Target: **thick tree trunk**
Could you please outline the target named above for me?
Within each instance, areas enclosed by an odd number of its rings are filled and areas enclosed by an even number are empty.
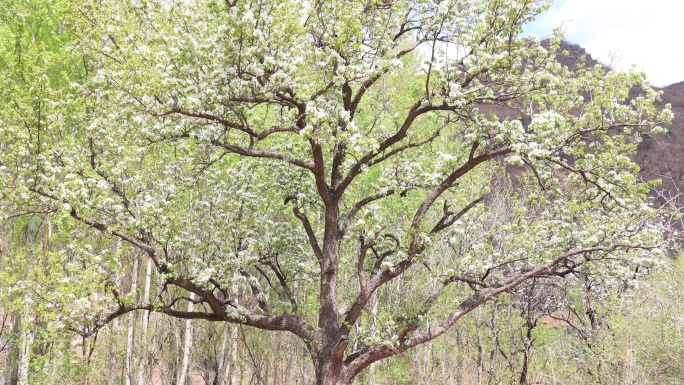
[[[343,384],[342,369],[342,360],[348,339],[348,335],[341,335],[338,308],[338,289],[337,285],[339,269],[339,250],[338,227],[339,213],[338,202],[332,200],[326,209],[324,240],[321,262],[320,305],[319,310],[318,326],[322,333],[321,349],[317,353],[318,357],[315,363],[317,380],[317,385],[338,385]]]
[[[341,372],[341,370],[335,370],[336,368],[332,365],[328,364],[323,366],[321,371],[317,374],[316,385],[345,385],[348,383],[345,382]]]

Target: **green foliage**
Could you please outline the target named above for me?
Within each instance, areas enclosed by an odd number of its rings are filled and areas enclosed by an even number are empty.
[[[610,330],[606,333],[602,342],[612,354],[609,358],[613,377],[613,383],[644,383],[675,384],[680,382],[684,373],[684,353],[682,342],[684,337],[681,328],[684,311],[682,296],[684,292],[684,261],[681,257],[668,264],[665,270],[653,275],[641,287],[616,301],[614,308],[608,309]]]

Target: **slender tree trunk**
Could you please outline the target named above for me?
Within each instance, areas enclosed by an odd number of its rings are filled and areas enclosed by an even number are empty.
[[[458,354],[458,360],[456,363],[456,367],[453,368],[450,378],[456,377],[456,385],[462,385],[464,382],[464,378],[466,378],[466,367],[470,365],[466,363],[466,358],[465,354]],[[465,352],[468,347],[469,349],[469,344],[465,343],[461,333],[457,328],[456,330],[456,345],[460,352]],[[449,356],[445,347],[445,357]],[[458,375],[455,373],[460,373]]]
[[[129,318],[126,343],[126,360],[125,364],[126,378],[126,385],[132,385],[133,381],[133,362],[132,364],[133,356],[133,339],[135,324],[135,314],[131,312],[128,316]],[[132,275],[131,293],[135,293],[137,289],[137,285],[139,264],[139,259],[136,255]]]
[[[230,357],[225,369],[224,374],[224,379],[222,385],[226,383],[229,385],[241,384],[241,370],[238,365],[238,359],[237,359],[239,339],[238,328],[237,326],[231,326],[232,330],[230,353],[229,356]]]
[[[19,365],[21,353],[21,349],[17,342],[21,334],[22,326],[22,316],[18,312],[12,313],[12,330],[9,349],[8,362],[7,381],[8,385],[17,385],[19,382]]]
[[[24,322],[21,328],[21,346],[19,366],[18,371],[19,378],[18,385],[29,385],[29,379],[30,359],[34,336],[30,322]],[[28,223],[26,232],[27,240],[27,244],[31,250],[28,253],[29,264],[27,273],[33,270],[33,263],[36,259],[36,252],[35,252],[39,228],[35,218],[31,218]],[[26,321],[30,320],[32,303],[33,301],[30,292],[26,294],[26,305],[23,319]]]
[[[371,309],[372,321],[372,325],[373,331],[377,326],[377,322],[376,324],[378,310],[378,306],[379,300],[377,292],[370,300],[372,303]],[[373,378],[376,371],[376,367],[377,363],[374,362],[370,364],[369,373],[369,379],[370,383],[373,383]]]
[[[484,362],[483,353],[483,342],[481,333],[482,323],[482,308],[478,306],[477,311],[476,325],[477,339],[477,384],[481,385],[482,382]]]
[[[430,375],[431,371],[431,367],[433,351],[432,343],[428,343],[423,346],[425,346],[423,366],[423,372],[426,376]],[[426,329],[430,331],[430,323],[428,319],[426,322]]]
[[[113,338],[118,332],[118,326],[120,321],[119,317],[112,322],[109,328],[112,336],[112,341],[108,347],[109,361],[108,359],[109,370],[108,374],[107,385],[115,385],[117,377],[117,358],[118,354],[117,343],[117,338]]]
[[[57,377],[59,368],[59,361],[61,357],[61,352],[58,350],[54,349],[54,356],[52,362],[51,373],[50,378],[49,385],[53,385],[56,383],[55,381]]]
[[[532,345],[532,326],[528,325],[524,350],[523,353],[523,360],[521,372],[519,381],[520,385],[528,385],[529,358]]]
[[[117,382],[120,365],[118,365],[119,353],[119,345],[120,339],[113,337],[118,335],[122,332],[121,327],[122,318],[115,318],[109,328],[112,337],[112,341],[109,345],[109,370],[107,382],[107,385],[115,385]],[[118,257],[119,255],[120,242],[116,241],[111,246],[111,254]],[[120,276],[117,276],[115,284],[119,292],[123,292],[122,284],[122,280]],[[125,376],[126,372],[121,374]],[[86,355],[85,349],[83,354]]]
[[[189,363],[190,359],[192,342],[193,342],[192,338],[193,330],[191,320],[185,320],[184,337],[182,348],[182,361],[178,379],[177,384],[180,385],[185,385],[188,374]],[[194,309],[194,303],[189,301],[188,308],[188,312],[192,312]],[[193,300],[195,299],[194,293],[190,295],[190,299]]]
[[[441,371],[441,377],[444,382],[448,377],[448,385],[454,385],[454,379],[457,367],[458,366],[452,366],[447,375],[447,363],[451,357],[450,356],[446,347],[442,348]],[[454,358],[450,361],[453,363],[457,362]]]
[[[141,348],[137,378],[137,384],[141,385],[146,383],[145,378],[146,364],[148,351],[147,344],[148,325],[149,323],[150,311],[144,311],[142,314],[141,331],[141,335],[140,339],[141,343]],[[143,303],[147,304],[150,300],[150,291],[152,271],[152,259],[148,258],[146,270],[143,298]]]
[[[33,342],[33,333],[31,329],[31,325],[27,323],[22,328],[21,338],[22,344],[19,367],[19,385],[29,385],[29,367],[30,361],[31,349]],[[28,320],[29,316],[29,306],[27,305],[26,311],[23,318]],[[29,301],[30,304],[30,298]]]
[[[497,355],[497,343],[498,339],[499,329],[496,316],[497,310],[497,305],[494,301],[492,304],[492,312],[490,321],[491,323],[492,336],[491,345],[490,355],[489,370],[489,377],[488,384],[493,385],[496,379],[495,370],[495,363]]]
[[[218,366],[215,377],[213,381],[213,385],[221,385],[222,380],[224,377],[224,373],[229,365],[226,362],[228,358],[226,354],[227,352],[227,341],[229,336],[230,326],[229,324],[226,324],[223,331],[220,351],[218,361]]]
[[[241,375],[237,374],[240,370],[237,356],[238,352],[239,334],[239,330],[237,325],[227,324],[224,330],[224,349],[225,347],[226,338],[230,332],[230,336],[231,344],[229,349],[227,362],[225,364],[223,370],[218,371],[221,375],[219,384],[222,385],[228,384],[229,385],[241,384]],[[237,297],[237,290],[233,288],[232,294]]]

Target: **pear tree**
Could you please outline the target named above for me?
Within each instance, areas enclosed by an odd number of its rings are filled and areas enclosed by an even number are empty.
[[[71,305],[64,303],[58,323],[87,337],[118,317],[137,311],[159,312],[171,317],[232,323],[297,336],[309,353],[317,384],[347,384],[372,363],[401,353],[444,335],[472,310],[527,281],[540,278],[573,280],[578,270],[598,276],[608,285],[634,273],[634,267],[656,263],[661,254],[663,231],[631,159],[642,133],[652,132],[671,119],[671,111],[654,108],[659,95],[639,72],[608,72],[602,67],[559,65],[561,32],[546,40],[521,37],[522,27],[550,5],[543,0],[363,0],[335,1],[245,0],[78,0],[58,28],[71,37],[59,42],[60,61],[35,60],[33,79],[23,81],[12,66],[1,71],[0,152],[0,208],[6,221],[35,214],[47,217],[64,238],[64,248],[53,256],[64,260],[65,278],[93,286]],[[153,263],[157,278],[147,301],[112,289],[112,277],[124,268],[125,253],[138,253]],[[371,324],[368,304],[403,279],[413,288],[400,303],[379,304],[385,317]]]

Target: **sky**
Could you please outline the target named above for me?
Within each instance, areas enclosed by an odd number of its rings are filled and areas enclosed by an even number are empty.
[[[525,28],[526,35],[533,34],[540,38],[550,35],[553,28],[560,25],[565,32],[567,41],[578,44],[599,61],[619,71],[629,70],[632,64],[636,65],[636,69],[645,71],[653,85],[661,87],[684,80],[684,47],[681,27],[684,21],[684,1],[680,0],[554,0],[552,8],[539,16],[536,21]]]

